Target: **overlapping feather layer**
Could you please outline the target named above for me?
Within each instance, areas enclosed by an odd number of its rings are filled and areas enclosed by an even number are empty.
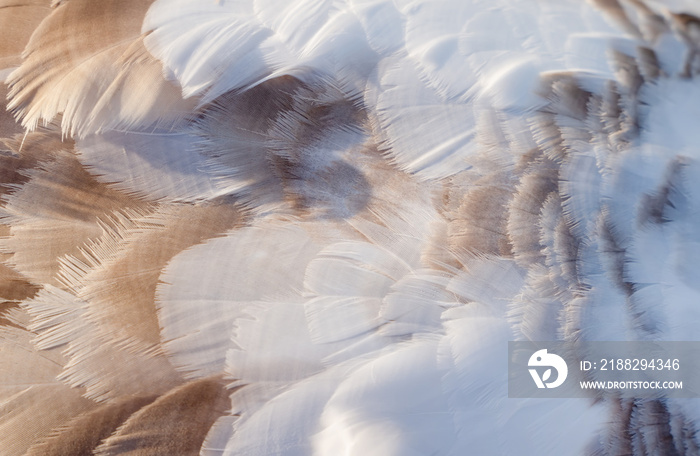
[[[0,0],[0,17],[9,45],[0,45],[0,87],[9,111],[0,112],[1,274],[0,335],[0,452],[4,455],[187,455],[319,454],[328,455],[698,454],[696,401],[569,399],[555,402],[507,399],[506,350],[508,340],[698,340],[698,274],[693,264],[700,247],[700,171],[696,123],[700,96],[700,9],[690,1],[388,0],[59,1]]]

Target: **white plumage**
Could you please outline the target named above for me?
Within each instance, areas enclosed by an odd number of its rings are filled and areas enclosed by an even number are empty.
[[[700,7],[689,0],[290,0],[149,0],[57,1],[0,0],[0,76],[8,113],[0,112],[0,251],[0,455],[397,455],[698,455],[698,400],[508,399],[507,342],[511,340],[700,340],[696,258],[700,250],[699,133]]]

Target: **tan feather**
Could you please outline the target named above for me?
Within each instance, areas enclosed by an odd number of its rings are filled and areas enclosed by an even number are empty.
[[[0,195],[4,196],[15,191],[23,184],[29,180],[27,173],[41,162],[52,159],[52,152],[69,146],[60,142],[60,136],[43,131],[29,134],[25,137],[17,135],[0,139],[0,147],[7,152],[0,155]],[[3,197],[3,206],[7,198]]]
[[[56,350],[48,351],[39,351],[32,345],[31,340],[34,335],[25,330],[8,327],[0,327],[0,446],[3,456],[23,455],[28,447],[48,434],[52,428],[57,427],[78,414],[90,409],[94,403],[82,397],[80,389],[74,389],[57,381],[56,376],[62,367],[63,358]]]
[[[0,138],[9,138],[17,134],[23,133],[22,127],[16,123],[11,113],[6,110],[6,99],[8,91],[7,85],[2,82],[0,82]],[[0,152],[8,150],[7,148],[0,139]],[[2,77],[0,73],[0,80],[2,80]]]
[[[40,283],[60,284],[56,276],[59,266],[58,258],[67,254],[80,255],[80,247],[90,239],[97,239],[103,232],[98,220],[117,210],[142,208],[143,204],[99,183],[84,170],[73,154],[67,151],[71,144],[59,142],[54,133],[38,133],[28,136],[19,155],[28,154],[27,164],[36,163],[37,167],[21,171],[9,169],[11,179],[21,182],[29,179],[21,188],[9,195],[4,209],[5,223],[12,224],[9,238],[1,241],[3,251],[13,254],[11,265],[31,280]],[[15,166],[22,167],[21,159]]]
[[[146,397],[128,397],[97,407],[74,418],[64,425],[52,431],[51,435],[42,442],[31,447],[25,456],[90,456],[101,441],[108,437],[135,412],[153,402],[157,398],[154,396]]]
[[[541,157],[531,165],[531,169],[522,177],[517,187],[517,191],[509,206],[508,226],[508,232],[516,260],[519,264],[528,265],[533,262],[544,260],[541,250],[539,223],[540,213],[545,200],[550,193],[558,191],[558,171],[553,162],[545,157]]]
[[[18,66],[21,61],[21,54],[32,33],[41,20],[50,13],[49,0],[0,0],[0,29],[4,37],[0,42],[0,71],[4,69]]]
[[[657,13],[646,5],[643,0],[626,0],[636,11],[640,18],[639,21],[639,27],[645,39],[651,43],[655,43],[661,35],[669,31],[670,27],[665,21],[662,15]]]
[[[507,221],[508,215],[506,209],[513,196],[514,188],[510,173],[502,171],[492,173],[482,177],[470,185],[465,192],[462,188],[455,190],[455,194],[461,196],[459,205],[453,213],[448,215],[450,220],[448,231],[449,246],[456,251],[466,251],[477,253],[509,256],[511,249],[507,233]]]
[[[90,318],[101,325],[103,334],[111,338],[120,337],[142,342],[149,346],[160,344],[160,329],[156,315],[155,294],[162,268],[179,252],[233,228],[241,219],[240,213],[232,205],[216,203],[202,206],[176,205],[162,207],[152,215],[137,220],[128,228],[109,233],[90,249],[89,256],[96,262],[95,266],[82,277],[71,279],[75,284],[74,291],[87,302]]]
[[[38,292],[39,287],[33,284],[28,281],[18,273],[4,264],[0,264],[0,326],[10,324],[16,324],[13,318],[9,318],[12,311],[19,309],[18,304],[21,300],[32,298]]]
[[[160,207],[153,213],[144,216],[134,212],[130,216],[120,215],[112,220],[112,226],[103,225],[104,236],[86,246],[82,258],[70,255],[61,260],[61,279],[70,293],[47,289],[36,299],[25,304],[33,316],[32,328],[40,334],[40,346],[45,348],[68,343],[67,354],[71,360],[61,378],[75,385],[86,385],[88,397],[104,400],[126,394],[160,394],[182,381],[162,352],[160,346],[160,331],[154,303],[156,288],[161,271],[170,259],[180,251],[230,229],[241,219],[235,207],[225,203],[200,206],[176,205]],[[118,358],[126,366],[115,372],[111,367]]]
[[[639,71],[647,82],[654,82],[659,76],[663,74],[656,53],[651,49],[644,47],[640,47],[638,50],[637,62],[639,67]]]
[[[188,455],[198,456],[207,433],[216,420],[230,408],[229,392],[218,377],[210,377],[185,384],[163,396],[135,414],[120,427],[116,433],[95,450],[95,454],[100,456],[115,455],[133,456]]]
[[[593,4],[603,11],[616,23],[625,31],[636,37],[641,38],[641,34],[635,23],[632,22],[628,16],[625,10],[618,0],[591,0]]]
[[[62,128],[65,133],[82,136],[111,128],[156,125],[168,126],[178,121],[194,106],[194,101],[184,102],[177,86],[163,78],[161,64],[147,52],[141,39],[141,22],[152,0],[102,1],[98,3],[88,0],[73,0],[60,4],[37,28],[27,46],[23,63],[8,79],[11,90],[9,107],[22,119],[22,125],[30,129],[36,128],[40,121],[49,122],[62,112]]]

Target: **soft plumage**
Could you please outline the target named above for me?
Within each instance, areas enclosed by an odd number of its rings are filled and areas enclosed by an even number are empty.
[[[0,455],[265,455],[270,454],[371,455],[700,454],[698,400],[646,399],[509,399],[507,395],[507,340],[697,340],[699,286],[694,261],[700,251],[700,172],[697,131],[700,61],[700,8],[689,0],[323,0],[19,1],[0,1],[0,96],[7,99],[0,115]]]

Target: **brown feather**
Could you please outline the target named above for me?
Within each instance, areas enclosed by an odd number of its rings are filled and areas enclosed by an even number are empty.
[[[155,294],[162,270],[171,259],[181,251],[233,228],[240,222],[241,216],[234,206],[226,204],[211,204],[200,206],[176,205],[163,207],[152,216],[144,219],[145,227],[136,225],[132,231],[107,237],[109,245],[102,245],[100,250],[108,252],[117,251],[116,255],[102,259],[102,263],[79,281],[85,288],[78,294],[88,302],[91,318],[100,323],[104,333],[114,337],[118,335],[150,344],[160,344],[160,329],[156,315]]]
[[[635,24],[631,21],[626,12],[618,0],[591,0],[593,4],[599,8],[604,12],[626,32],[638,38],[641,38],[641,33]]]
[[[451,248],[456,251],[465,250],[470,252],[509,256],[511,251],[510,243],[507,234],[507,208],[515,191],[510,177],[510,173],[501,171],[486,175],[470,185],[461,196],[461,201],[455,212],[447,215],[450,219],[448,230],[448,241]]]
[[[102,229],[99,220],[106,220],[108,215],[117,210],[144,208],[143,204],[97,182],[80,164],[72,153],[65,149],[72,147],[72,143],[61,143],[53,133],[35,133],[24,142],[20,156],[27,156],[26,160],[18,160],[7,170],[9,183],[15,184],[24,182],[23,186],[8,196],[4,211],[6,216],[5,223],[11,224],[10,237],[2,241],[3,251],[14,254],[11,260],[11,265],[31,280],[40,283],[60,284],[56,276],[59,268],[59,257],[68,254],[80,256],[80,248],[86,242],[102,235]],[[28,170],[21,167],[33,164],[34,168]],[[14,144],[18,152],[20,145]]]
[[[35,442],[48,435],[51,429],[60,425],[75,416],[88,410],[94,406],[93,402],[81,397],[82,390],[68,387],[55,379],[65,361],[57,350],[39,351],[32,344],[33,334],[24,330],[5,326],[0,328],[0,450],[4,456],[20,456]]]
[[[201,446],[209,430],[216,420],[230,408],[229,392],[219,378],[214,377],[194,381],[181,386],[158,399],[135,414],[95,451],[95,455],[106,456],[111,455],[134,456],[159,456],[163,455],[194,456],[199,455]]]
[[[8,150],[6,146],[5,147],[1,138],[9,138],[17,134],[23,133],[22,126],[16,123],[11,113],[6,110],[6,99],[8,91],[7,85],[0,81],[0,154]]]
[[[64,425],[53,431],[51,435],[42,442],[32,446],[25,456],[93,456],[93,451],[102,441],[108,437],[133,414],[143,407],[153,402],[157,398],[154,396],[146,397],[127,397],[98,407],[74,418]]]
[[[51,11],[49,0],[0,0],[0,27],[3,37],[0,41],[0,70],[18,66],[21,61],[21,54],[32,33],[38,25]]]
[[[170,126],[194,107],[195,101],[183,102],[179,87],[163,78],[161,64],[147,52],[143,44],[140,31],[143,18],[153,0],[112,0],[96,2],[89,0],[73,0],[60,4],[37,28],[27,46],[24,60],[18,70],[12,73],[8,80],[11,89],[9,106],[22,120],[24,126],[34,130],[40,121],[51,122],[58,113],[64,112],[62,123],[64,132],[81,136],[110,128],[159,124]]]

